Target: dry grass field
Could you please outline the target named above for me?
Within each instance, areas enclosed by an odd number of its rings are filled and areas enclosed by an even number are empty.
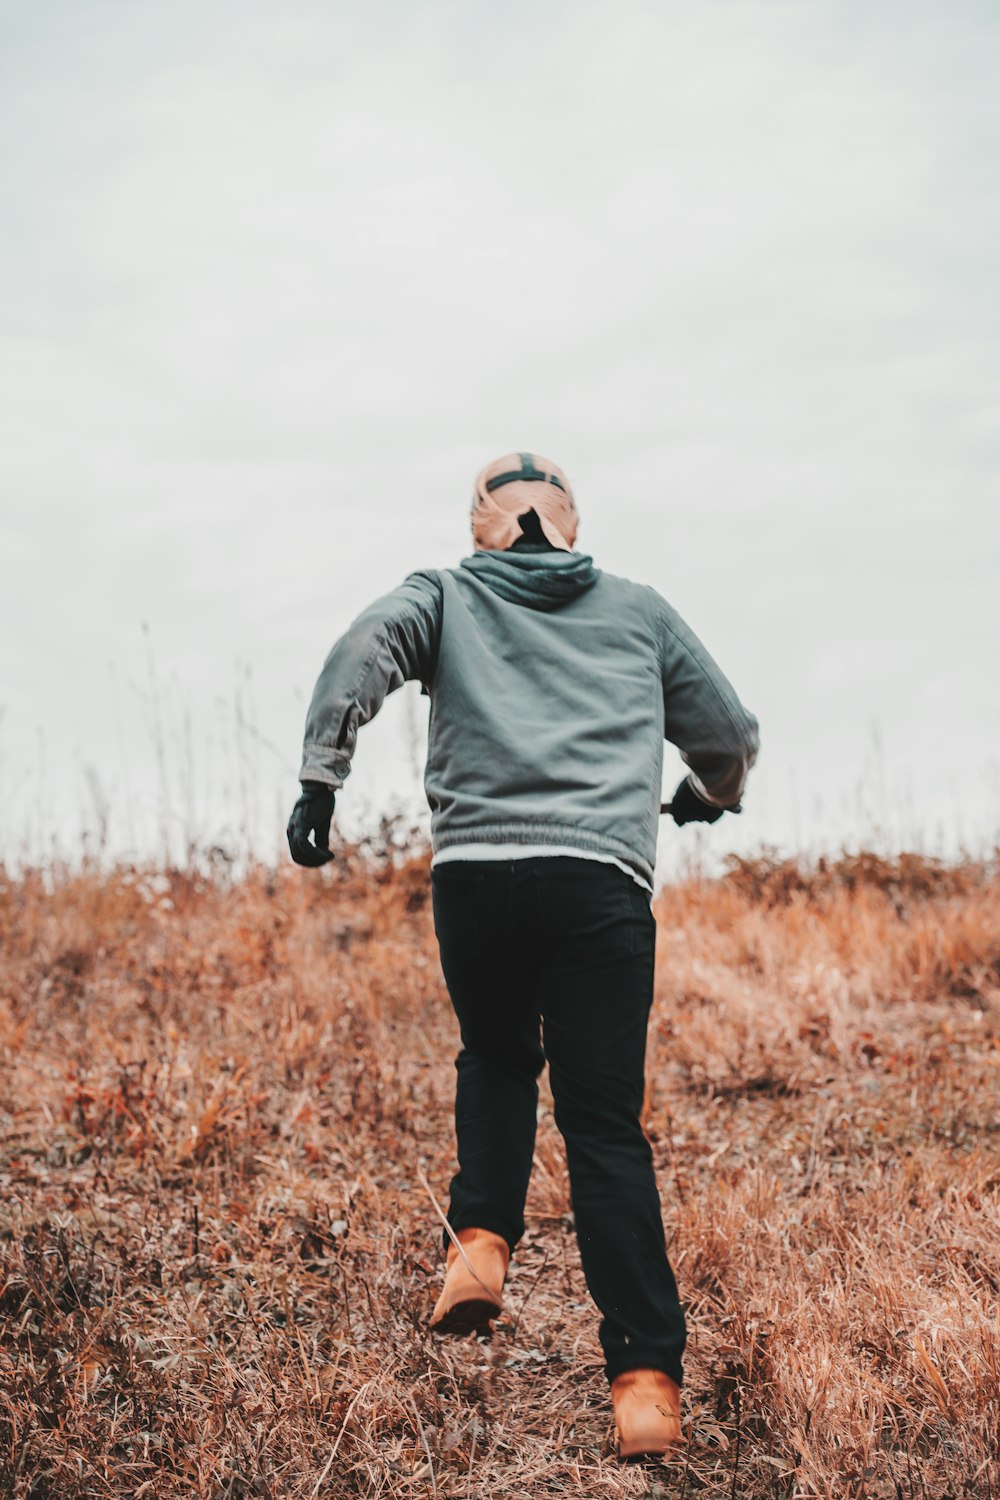
[[[35,1500],[93,1497],[493,1497],[907,1497],[1000,1497],[1000,882],[996,868],[857,856],[812,871],[763,859],[660,894],[657,1001],[650,1029],[647,1124],[657,1160],[671,1252],[689,1314],[684,1450],[672,1464],[620,1467],[610,1448],[611,1418],[592,1309],[579,1271],[562,1154],[545,1093],[526,1237],[512,1266],[507,1310],[492,1341],[436,1341],[425,1332],[442,1265],[438,1214],[452,1168],[451,1093],[456,1032],[436,962],[425,855],[399,863],[348,849],[323,873],[258,869],[241,879],[124,870],[0,878],[0,1495]]]

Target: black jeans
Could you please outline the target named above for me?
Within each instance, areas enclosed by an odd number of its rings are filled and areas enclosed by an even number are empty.
[[[629,1368],[659,1368],[680,1384],[686,1326],[666,1248],[650,1148],[641,1127],[646,1030],[653,989],[655,926],[648,895],[619,867],[572,857],[546,856],[510,861],[458,861],[437,866],[432,875],[435,926],[445,978],[460,1027],[462,1047],[457,1059],[456,1127],[459,1170],[452,1181],[449,1220],[453,1228],[480,1227],[504,1236],[513,1250],[524,1230],[523,1212],[534,1150],[539,1073],[548,1059],[556,1122],[565,1142],[575,1223],[587,1285],[602,1315],[600,1333],[609,1381]]]

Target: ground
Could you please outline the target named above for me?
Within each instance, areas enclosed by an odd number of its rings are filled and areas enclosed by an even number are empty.
[[[239,879],[190,871],[47,871],[0,877],[0,1491],[16,1500],[97,1497],[548,1497],[1000,1497],[1000,881],[995,867],[856,855],[819,869],[763,858],[660,893],[657,995],[651,1023],[645,1122],[655,1152],[671,1255],[689,1316],[682,1451],[671,1465],[619,1466],[596,1329],[576,1250],[562,1151],[545,1087],[526,1236],[512,1264],[507,1305],[492,1342],[436,1340],[425,1327],[442,1272],[439,1213],[453,1166],[451,1099],[456,1032],[438,966],[429,908],[427,859],[346,848],[324,872],[253,869]]]

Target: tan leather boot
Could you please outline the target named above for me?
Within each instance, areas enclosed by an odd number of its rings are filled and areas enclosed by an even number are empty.
[[[681,1443],[680,1388],[665,1372],[653,1369],[636,1369],[625,1372],[614,1379],[611,1388],[617,1431],[619,1457],[625,1459],[666,1454]]]
[[[467,1227],[456,1232],[463,1255],[452,1242],[448,1248],[446,1277],[442,1291],[431,1317],[430,1328],[434,1332],[464,1334],[474,1330],[481,1333],[490,1332],[490,1320],[499,1315],[502,1305],[502,1291],[510,1254],[506,1239],[490,1231]]]

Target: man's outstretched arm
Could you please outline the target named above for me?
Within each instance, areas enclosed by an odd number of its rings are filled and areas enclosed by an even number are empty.
[[[675,793],[673,809],[676,822],[713,821],[726,809],[737,810],[748,773],[754,763],[759,749],[758,721],[741,703],[735,691],[704,646],[672,607],[656,594],[663,691],[665,738],[676,745],[691,772]]]
[[[307,714],[300,778],[304,792],[294,808],[288,831],[291,853],[298,863],[323,864],[327,857],[329,825],[334,795],[349,775],[359,727],[373,718],[388,695],[408,680],[419,680],[429,686],[434,674],[440,629],[442,588],[434,572],[412,573],[399,588],[377,600],[360,614],[329,652],[315,687]],[[315,847],[307,841],[311,830],[316,838]]]

